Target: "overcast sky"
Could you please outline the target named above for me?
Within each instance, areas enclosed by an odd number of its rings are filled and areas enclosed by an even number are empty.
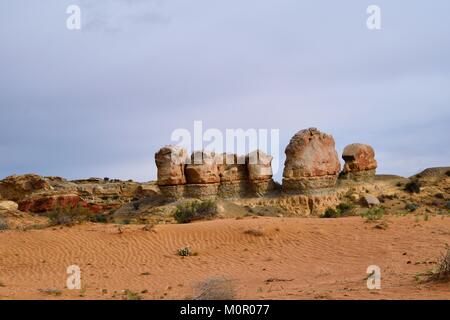
[[[284,149],[292,135],[304,128],[315,127],[334,136],[339,155],[345,145],[356,141],[374,146],[379,166],[378,172],[409,176],[427,167],[450,165],[450,4],[449,0],[417,1],[410,0],[384,1],[345,0],[341,1],[259,0],[28,0],[2,0],[0,8],[0,178],[13,174],[33,173],[63,176],[71,179],[95,176],[145,181],[155,179],[154,153],[163,145],[170,143],[171,132],[179,127],[193,130],[194,120],[202,120],[204,128],[259,128],[280,130],[280,162],[284,161]],[[82,28],[78,32],[66,29],[66,7],[71,4],[80,5]],[[371,3],[381,7],[381,30],[368,30],[366,9]],[[281,178],[282,164],[276,175],[277,180]]]

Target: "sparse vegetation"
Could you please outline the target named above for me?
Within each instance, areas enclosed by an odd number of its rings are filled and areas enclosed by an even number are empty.
[[[353,205],[345,203],[341,203],[335,208],[337,209],[329,208],[319,217],[324,218],[336,218],[350,215],[350,214],[354,207]]]
[[[382,230],[387,230],[389,226],[387,222],[385,221],[383,221],[379,223],[374,226],[374,228]]]
[[[128,289],[126,291],[125,289],[124,295],[126,300],[141,300],[141,298],[138,293],[132,291]]]
[[[177,207],[174,213],[174,219],[179,223],[188,223],[192,221],[197,220],[214,217],[217,213],[217,205],[215,201],[211,200],[204,201],[194,201],[185,203],[177,206]]]
[[[404,190],[410,193],[420,193],[421,189],[421,183],[418,181],[414,180],[414,181],[409,182],[405,185]]]
[[[425,273],[420,275],[425,276],[424,282],[450,282],[450,248],[447,244],[446,247],[445,251],[441,256],[437,264],[436,268]]]
[[[262,236],[264,235],[263,231],[260,231],[262,230],[251,228],[253,229],[248,229],[244,231],[244,234],[255,236],[260,237],[258,236]]]
[[[48,295],[58,296],[62,295],[62,291],[58,289],[48,288],[50,289],[39,289],[40,292]]]
[[[185,257],[190,256],[194,256],[198,254],[196,253],[195,253],[188,247],[184,247],[179,249],[178,248],[177,254],[180,256]]]
[[[9,226],[6,220],[5,219],[0,217],[0,231],[4,230],[8,230],[9,228]]]
[[[385,212],[384,208],[372,208],[366,211],[361,214],[361,217],[365,218],[368,221],[373,221],[380,220],[383,216]]]
[[[448,176],[450,176],[450,170],[448,170],[448,172],[447,170],[445,174]]]
[[[107,216],[103,214],[96,214],[94,215],[89,217],[89,221],[91,222],[100,223],[107,223],[108,221]]]
[[[336,218],[340,217],[340,212],[337,210],[330,208],[329,208],[319,217],[324,218]]]
[[[232,284],[231,280],[223,278],[212,278],[207,280],[201,284],[200,288],[200,292],[193,300],[233,300],[235,297],[235,291]]]
[[[69,226],[86,221],[88,221],[92,214],[88,209],[80,206],[73,208],[69,208],[57,207],[51,211],[47,212],[46,216],[47,215],[51,222],[50,225],[62,225]]]
[[[405,209],[409,211],[409,212],[413,212],[417,210],[419,207],[419,205],[414,203],[408,203],[405,205]]]

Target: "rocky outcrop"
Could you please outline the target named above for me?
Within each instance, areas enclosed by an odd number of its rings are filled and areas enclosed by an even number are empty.
[[[19,201],[26,197],[26,196],[38,191],[51,190],[52,188],[46,179],[38,175],[32,174],[26,174],[24,175],[16,175],[10,176],[0,181],[0,197],[6,200]]]
[[[19,203],[19,210],[26,212],[41,213],[51,211],[57,208],[68,209],[73,209],[79,206],[87,207],[87,203],[81,199],[79,195],[75,194],[69,194],[65,195],[33,195],[28,197],[20,202]]]
[[[189,184],[212,184],[220,182],[219,167],[218,168],[220,162],[217,157],[213,152],[203,151],[197,151],[192,153],[191,159],[190,163],[186,165],[185,169],[186,181]]]
[[[165,186],[182,185],[186,183],[186,180],[184,172],[184,168],[187,158],[187,152],[185,149],[178,146],[169,145],[160,149],[155,155],[155,160],[157,168],[157,184],[160,186]]]
[[[186,180],[185,173],[185,165],[188,159],[187,150],[178,146],[169,145],[160,149],[155,155],[155,160],[157,168],[157,183],[163,195],[169,199],[177,199],[184,196]]]
[[[283,191],[288,193],[315,194],[332,191],[336,185],[337,178],[340,170],[340,164],[337,153],[335,149],[335,142],[332,136],[321,132],[315,128],[309,128],[298,132],[292,138],[285,151],[286,155],[285,167],[283,173]]]
[[[204,198],[213,197],[218,196],[220,180],[219,165],[222,161],[220,159],[215,153],[207,151],[194,151],[191,156],[190,163],[185,166],[186,183],[185,196],[195,198]]]
[[[246,157],[247,166],[249,174],[249,182],[251,193],[256,196],[263,196],[274,189],[274,183],[272,179],[272,169],[271,164],[273,157],[264,153],[264,152],[260,150],[256,150],[248,154]]]
[[[14,211],[18,210],[18,205],[16,202],[10,201],[7,200],[3,201],[0,200],[0,212],[5,212]]]
[[[232,198],[245,196],[249,191],[249,183],[248,181],[249,177],[247,165],[245,156],[238,156],[235,154],[222,154],[222,163],[218,165],[219,171],[220,181],[219,192],[219,196],[225,198]]]
[[[377,167],[377,163],[375,159],[375,153],[372,147],[365,144],[356,143],[345,146],[342,156],[345,162],[343,170],[339,178],[350,180],[359,181],[366,181],[373,178]]]

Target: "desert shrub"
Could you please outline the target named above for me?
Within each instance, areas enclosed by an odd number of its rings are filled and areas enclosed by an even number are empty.
[[[336,218],[348,215],[354,207],[353,205],[345,203],[341,203],[335,208],[337,209],[329,208],[319,217],[324,218]]]
[[[214,217],[217,213],[217,205],[215,201],[211,200],[207,200],[202,202],[198,201],[188,202],[177,206],[174,215],[174,219],[179,223],[188,223],[192,221],[201,219]]]
[[[426,281],[443,282],[449,282],[450,280],[450,247],[446,245],[446,250],[441,256],[439,260],[435,269],[430,271],[426,274]]]
[[[5,219],[0,217],[0,231],[4,230],[8,230],[9,228],[9,226],[6,220]]]
[[[450,170],[448,170],[447,172],[446,170],[446,175],[449,176],[450,176]]]
[[[193,300],[231,300],[235,299],[236,294],[231,280],[223,278],[210,278],[203,282],[200,286],[200,291],[198,295]]]
[[[369,221],[373,221],[378,220],[382,218],[385,212],[384,208],[372,208],[368,210],[362,213],[361,212],[361,217],[362,217]]]
[[[411,193],[420,193],[421,183],[418,181],[413,181],[409,182],[405,185],[404,190]]]
[[[108,223],[107,216],[103,214],[96,214],[91,216],[90,215],[89,220],[90,222],[101,223]]]
[[[329,208],[319,217],[324,218],[337,218],[341,216],[340,212],[341,211],[337,210],[331,208]]]
[[[138,293],[132,291],[127,289],[124,293],[126,300],[141,300],[141,298]]]
[[[253,229],[248,229],[244,231],[244,234],[255,236],[263,236],[264,234],[261,230],[255,229],[251,228]]]
[[[405,205],[405,209],[409,211],[409,212],[413,212],[419,208],[419,205],[414,203],[408,203]]]
[[[92,214],[89,209],[79,206],[74,208],[66,207],[67,208],[61,207],[57,207],[50,211],[46,215],[50,220],[52,225],[64,225],[68,226],[87,221],[91,218]]]
[[[450,201],[447,201],[445,204],[445,208],[449,210],[450,210]]]
[[[180,256],[184,257],[196,255],[189,247],[184,247],[179,249],[178,248],[177,254]]]
[[[133,208],[135,211],[139,210],[140,206],[140,203],[138,202],[133,202],[132,204]]]
[[[62,291],[58,289],[50,288],[48,289],[39,289],[40,292],[48,295],[58,296],[62,295]]]

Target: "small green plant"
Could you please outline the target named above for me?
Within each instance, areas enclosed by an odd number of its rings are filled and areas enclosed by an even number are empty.
[[[178,248],[177,254],[180,256],[184,257],[196,255],[189,247],[184,247],[179,249]]]
[[[333,208],[329,208],[319,217],[324,218],[337,218],[341,216],[341,214],[339,210],[331,209]]]
[[[192,221],[206,218],[210,218],[214,217],[217,213],[217,204],[212,200],[201,201],[203,202],[197,201],[189,202],[182,204],[178,205],[174,213],[174,219],[179,223],[188,223]]]
[[[132,291],[128,289],[126,289],[124,294],[127,301],[128,300],[141,300],[141,298],[138,293]]]
[[[428,213],[424,215],[424,221],[429,221],[430,216],[429,215]]]
[[[107,223],[107,216],[103,214],[96,214],[94,215],[89,217],[89,221],[91,222],[100,223]]]
[[[369,221],[373,221],[380,220],[383,216],[385,212],[384,208],[372,208],[362,213],[361,216],[362,217]]]
[[[409,182],[405,185],[404,190],[411,193],[420,193],[421,189],[421,183],[418,181],[414,180],[414,181]]]
[[[335,208],[337,209],[329,208],[319,217],[324,218],[336,218],[346,216],[348,216],[351,212],[354,207],[353,205],[345,203],[341,203]]]
[[[405,209],[409,211],[409,212],[413,212],[416,211],[419,207],[419,205],[414,203],[409,203],[405,205]]]

